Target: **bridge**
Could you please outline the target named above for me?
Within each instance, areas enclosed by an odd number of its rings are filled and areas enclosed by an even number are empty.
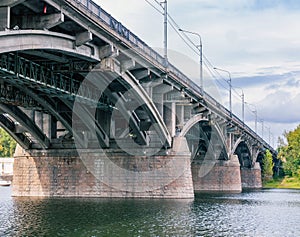
[[[261,188],[261,165],[264,154],[267,149],[276,157],[276,151],[241,120],[233,114],[170,63],[166,64],[164,58],[102,8],[90,0],[2,0],[0,6],[0,124],[19,144],[15,153],[13,189],[13,196],[85,196],[118,197],[189,198],[194,197],[194,192],[205,191],[239,192],[244,188]]]

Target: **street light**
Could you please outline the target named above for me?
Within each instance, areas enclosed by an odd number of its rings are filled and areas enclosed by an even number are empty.
[[[271,127],[267,127],[267,128],[269,132],[269,144],[271,144]]]
[[[201,93],[203,96],[204,91],[203,74],[203,58],[202,47],[203,49],[202,43],[202,39],[200,34],[195,32],[187,31],[188,30],[179,29],[179,31],[195,35],[199,37],[199,45],[196,45],[197,49],[199,50],[200,62],[200,85]]]
[[[168,38],[167,31],[168,14],[167,9],[167,0],[166,0],[163,2],[164,6],[163,5],[164,14],[163,12],[164,18],[164,59],[165,67],[169,66],[168,65],[168,59],[167,52],[168,48],[167,43],[168,42],[167,39]]]
[[[255,116],[255,132],[257,135],[257,109],[255,105],[245,102],[245,104],[247,104],[254,107],[256,109],[252,110],[250,111],[253,112]]]
[[[256,110],[252,111],[255,115],[255,132],[257,135],[257,109],[254,109]]]
[[[215,67],[213,68],[216,70],[222,71],[228,73],[229,79],[228,81],[229,85],[229,103],[230,117],[232,117],[232,81],[230,72],[226,70]]]
[[[240,87],[234,87],[239,89],[243,92],[242,93],[240,96],[242,99],[242,117],[243,125],[245,122],[245,112],[244,114],[245,110],[244,106],[245,104],[245,95],[243,89]]]
[[[261,119],[262,127],[262,138],[264,138],[264,121],[265,120]]]

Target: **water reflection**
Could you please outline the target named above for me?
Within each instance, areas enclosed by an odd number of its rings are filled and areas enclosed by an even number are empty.
[[[122,199],[74,198],[63,199],[55,198],[11,198],[9,189],[0,188],[0,218],[1,222],[0,231],[0,236],[133,236],[273,236],[298,236],[300,232],[299,222],[300,218],[300,191],[264,190],[263,191],[224,195],[210,195],[198,194],[194,201],[182,200],[143,200]]]

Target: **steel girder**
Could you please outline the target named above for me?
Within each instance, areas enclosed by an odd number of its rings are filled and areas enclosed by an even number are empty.
[[[48,138],[47,137],[35,123],[21,110],[18,107],[10,105],[7,105],[0,103],[0,109],[4,112],[10,115],[25,128],[25,130],[31,134],[38,141],[42,147],[46,149],[50,147],[50,142]]]

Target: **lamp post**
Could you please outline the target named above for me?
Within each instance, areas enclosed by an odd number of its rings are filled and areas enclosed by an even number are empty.
[[[268,127],[269,135],[269,145],[271,142],[271,127]]]
[[[252,110],[250,111],[253,112],[255,116],[255,132],[257,135],[257,109],[255,105],[245,102],[245,104],[247,104],[254,107],[256,109]]]
[[[264,121],[265,120],[261,119],[262,127],[262,139],[264,136]]]
[[[235,87],[241,90],[242,92],[242,94],[240,96],[242,100],[242,119],[244,125],[245,122],[245,106],[244,108],[245,104],[245,95],[243,89],[240,87]]]
[[[252,111],[255,115],[255,132],[257,135],[257,110],[255,109],[256,110]]]
[[[228,81],[229,85],[229,103],[230,117],[232,117],[232,82],[231,73],[229,71],[215,67],[213,68],[216,70],[222,71],[228,73],[229,79]]]
[[[162,3],[164,4],[163,8],[164,12],[163,16],[164,14],[164,53],[165,67],[169,66],[168,65],[167,46],[167,36],[168,38],[167,29],[168,14],[167,9],[167,0],[166,0]]]
[[[195,32],[187,31],[188,30],[179,29],[179,31],[195,35],[199,37],[199,45],[196,45],[196,46],[199,51],[200,61],[199,59],[200,67],[200,85],[201,93],[203,96],[204,91],[203,80],[203,56],[202,47],[203,49],[202,43],[202,39],[200,34]]]

